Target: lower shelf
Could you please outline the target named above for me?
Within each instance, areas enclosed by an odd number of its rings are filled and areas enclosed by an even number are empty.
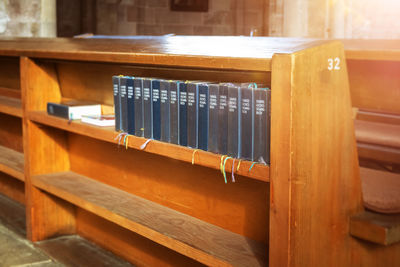
[[[22,117],[22,113],[21,100],[16,98],[8,97],[0,95],[0,112],[13,116],[19,117],[21,118]]]
[[[33,185],[71,203],[143,236],[160,244],[207,265],[232,266],[267,266],[267,246],[221,228],[163,206],[112,187],[73,172],[61,172],[31,177]]]
[[[383,245],[390,245],[395,243],[400,242],[400,215],[387,215],[376,213],[366,211],[360,214],[353,216],[350,221],[350,234],[361,239]]]
[[[0,147],[0,171],[5,173],[22,181],[24,181],[24,158],[23,153],[18,152],[14,150],[1,146]]]

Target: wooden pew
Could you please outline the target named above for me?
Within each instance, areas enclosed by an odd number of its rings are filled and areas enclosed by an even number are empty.
[[[358,144],[358,152],[362,166],[375,168],[388,171],[400,173],[400,56],[400,40],[343,40],[345,48],[351,95],[353,107],[357,109],[356,121],[355,122],[356,136]]]

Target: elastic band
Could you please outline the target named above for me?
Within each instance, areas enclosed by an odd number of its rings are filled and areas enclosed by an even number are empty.
[[[224,158],[226,155],[222,155],[221,157],[220,164],[220,170],[222,175],[223,173],[223,168],[222,170],[223,166],[223,162]]]
[[[253,162],[249,169],[249,173],[253,167],[257,162]]]
[[[140,147],[141,150],[144,150],[148,144],[152,139],[149,139],[144,142],[146,143],[143,143]]]
[[[251,88],[252,85],[256,90],[257,88],[257,83],[250,83],[248,87],[249,88]]]
[[[231,158],[233,157],[229,157],[227,156],[224,161],[223,168],[223,174],[225,183],[227,183],[226,174],[225,168],[226,162],[226,161]]]
[[[238,164],[237,167],[236,171],[238,172],[239,170],[240,165],[242,160],[240,159]]]
[[[125,148],[128,149],[128,147],[129,137],[133,135],[129,135],[129,134],[125,136],[126,140],[125,144]]]
[[[194,165],[194,158],[195,154],[198,150],[199,149],[195,149],[192,154],[192,165]]]
[[[232,182],[235,182],[234,171],[235,158],[234,160],[233,158],[232,169]]]

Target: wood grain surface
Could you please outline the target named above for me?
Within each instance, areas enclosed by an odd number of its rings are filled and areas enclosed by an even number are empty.
[[[192,258],[209,265],[256,266],[262,266],[266,264],[265,253],[266,247],[242,236],[212,225],[133,195],[95,181],[72,172],[64,172],[44,175],[33,176],[34,185],[74,204],[144,236],[152,240]]]

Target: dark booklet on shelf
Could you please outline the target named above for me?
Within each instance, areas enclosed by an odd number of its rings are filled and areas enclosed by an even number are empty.
[[[209,124],[208,135],[208,151],[216,153],[218,153],[218,142],[219,120],[219,85],[217,84],[209,84],[209,121],[208,126]]]
[[[127,76],[123,76],[121,77],[120,78],[120,98],[121,112],[120,117],[121,115],[121,131],[123,132],[127,132],[128,130],[128,112],[127,105],[128,101],[127,92],[127,82],[128,78]]]
[[[230,84],[226,83],[221,83],[219,86],[219,102],[218,119],[219,123],[218,132],[218,153],[224,155],[228,154],[227,153],[228,141],[228,89]]]
[[[198,148],[206,151],[208,150],[208,146],[209,118],[209,85],[206,83],[199,83],[198,86],[198,142]]]
[[[241,116],[240,109],[240,85],[230,85],[228,91],[228,138],[227,155],[236,158],[240,158],[240,114]]]
[[[152,93],[153,113],[153,139],[158,140],[160,140],[161,136],[161,117],[160,110],[161,106],[160,99],[160,80],[155,79],[153,80],[152,81]]]
[[[134,77],[127,77],[127,85],[126,83],[127,91],[127,125],[128,123],[127,130],[128,134],[134,135],[135,133],[135,122],[134,95]]]
[[[171,81],[170,83],[169,94],[170,106],[169,104],[170,112],[170,142],[174,144],[179,144],[179,82],[177,81]]]
[[[271,104],[270,95],[271,91],[267,88],[260,89],[254,89],[254,100],[255,104],[254,111],[255,109],[254,120],[254,161],[269,164],[270,162],[270,102]]]
[[[170,140],[170,98],[169,100],[170,81],[162,80],[160,83],[160,111],[161,131],[160,140],[165,142],[169,142]]]
[[[71,120],[81,119],[82,115],[101,115],[101,104],[86,101],[74,100],[69,100],[65,101],[61,101],[60,103],[47,102],[47,111],[49,115],[51,115]]]
[[[193,148],[198,148],[198,83],[196,82],[190,82],[188,83],[187,84],[187,134],[188,138],[187,139],[188,143],[187,146]]]
[[[141,78],[135,78],[134,81],[134,107],[135,135],[141,137],[143,137],[144,130],[143,117],[143,79]]]
[[[120,108],[120,104],[119,87],[120,77],[115,75],[115,76],[112,77],[113,85],[114,106],[115,120],[115,129],[116,131],[120,131],[121,130],[120,113],[121,113]]]
[[[152,90],[151,86],[152,84],[152,80],[147,78],[143,78],[143,113],[144,133],[144,137],[147,138],[152,138],[153,113],[152,96]]]
[[[254,143],[254,86],[251,84],[242,84],[240,90],[240,123],[241,127],[240,128],[241,134],[240,132],[241,140],[240,145],[241,157],[243,159],[253,161]]]
[[[179,88],[179,144],[183,146],[187,146],[187,138],[188,140],[187,133],[187,83],[181,82],[178,84]]]

